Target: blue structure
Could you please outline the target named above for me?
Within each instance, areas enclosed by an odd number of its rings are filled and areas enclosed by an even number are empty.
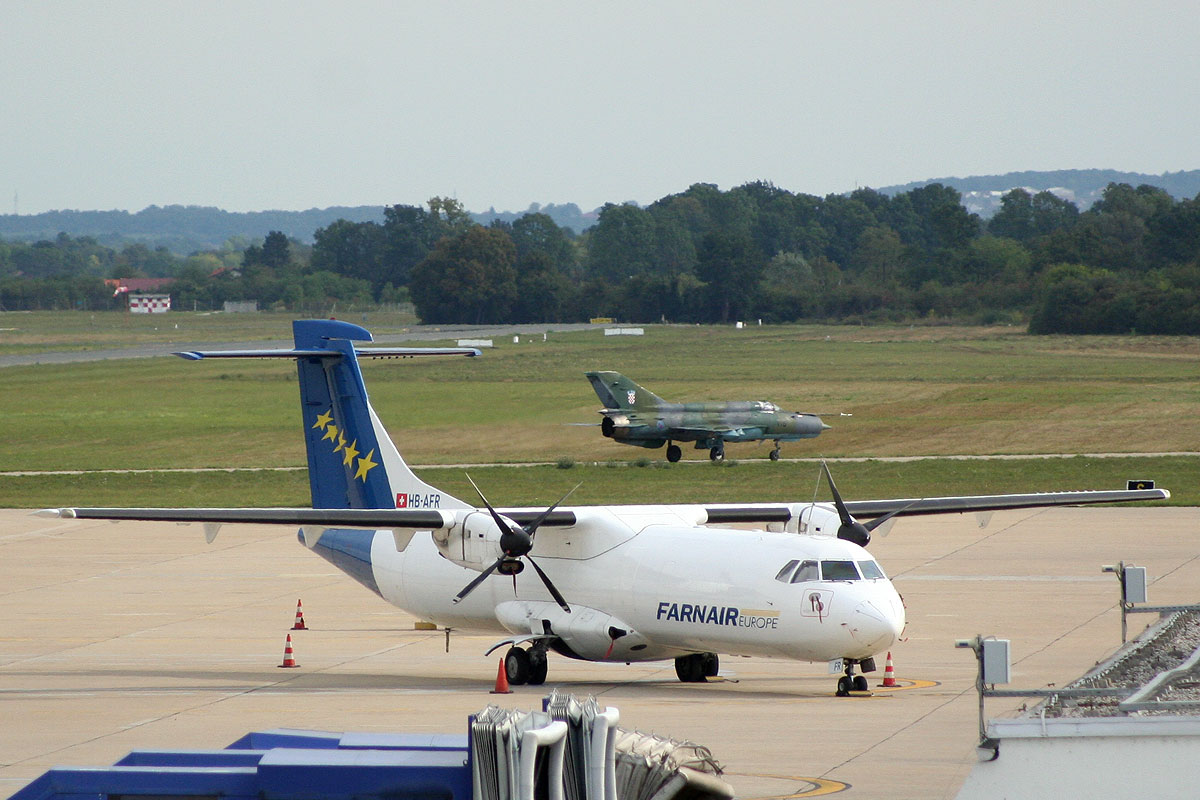
[[[152,796],[156,798],[219,798],[234,800],[364,800],[371,798],[438,800],[471,800],[472,788],[468,735],[445,735],[338,733],[281,729],[249,733],[222,750],[167,751],[149,750],[132,752],[108,768],[55,767],[12,796],[12,800],[105,800],[110,797]]]

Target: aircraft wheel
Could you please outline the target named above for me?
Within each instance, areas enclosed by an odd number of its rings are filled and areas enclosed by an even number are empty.
[[[853,691],[868,691],[868,682],[865,675],[857,675],[852,678]]]
[[[523,685],[529,682],[531,671],[531,662],[529,654],[526,650],[518,647],[512,647],[506,654],[504,662],[507,681],[511,685]]]
[[[836,695],[840,697],[848,697],[853,686],[853,681],[851,677],[844,675],[838,679]]]
[[[717,447],[710,448],[710,459],[714,462],[718,462],[723,461],[724,457],[723,448]]]
[[[682,452],[679,446],[672,444],[667,447],[666,452],[666,458],[669,463],[677,463],[681,458]]]
[[[704,677],[717,677],[719,670],[719,656],[715,653],[704,653],[701,658],[702,668],[702,673]]]
[[[774,461],[778,461],[780,457],[780,450],[777,448],[770,451],[769,456],[770,460]]]
[[[705,681],[703,654],[693,654],[675,658],[675,668],[679,681],[687,683]]]
[[[548,661],[547,654],[543,651],[532,651],[529,653],[530,667],[529,676],[527,682],[530,685],[543,685],[547,677],[548,669]]]

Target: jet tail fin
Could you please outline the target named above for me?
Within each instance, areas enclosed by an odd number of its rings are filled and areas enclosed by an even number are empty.
[[[606,408],[616,410],[629,410],[645,407],[656,407],[665,403],[661,398],[618,372],[608,371],[594,371],[585,373],[599,398]]]
[[[196,351],[176,354],[192,360],[208,358],[292,358],[297,364],[312,503],[314,508],[471,508],[468,504],[420,480],[405,463],[370,404],[358,361],[360,357],[408,357],[422,355],[480,355],[478,350],[467,348],[355,348],[355,341],[373,341],[368,330],[349,323],[332,320],[298,320],[293,323],[295,350]]]

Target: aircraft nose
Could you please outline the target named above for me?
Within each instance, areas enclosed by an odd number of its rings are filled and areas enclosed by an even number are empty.
[[[819,434],[823,430],[829,429],[830,426],[824,424],[822,420],[818,417],[813,415],[796,415],[793,420],[796,431],[796,433],[814,436]]]
[[[891,647],[899,637],[903,629],[903,617],[896,609],[888,607],[887,603],[871,600],[863,600],[856,608],[849,629],[855,640],[874,653]]]

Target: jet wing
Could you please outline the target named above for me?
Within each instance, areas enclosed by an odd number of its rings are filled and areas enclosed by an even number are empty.
[[[739,433],[741,428],[725,427],[697,428],[685,427],[671,428],[671,430],[679,435],[691,435],[707,437],[718,436],[731,433]]]
[[[845,508],[856,518],[872,518],[894,512],[894,516],[902,516],[993,511],[997,510],[1106,503],[1163,500],[1170,498],[1170,492],[1163,489],[1144,490],[1104,490],[959,496],[857,501],[845,501]],[[721,505],[705,506],[708,524],[787,522],[810,504]]]

